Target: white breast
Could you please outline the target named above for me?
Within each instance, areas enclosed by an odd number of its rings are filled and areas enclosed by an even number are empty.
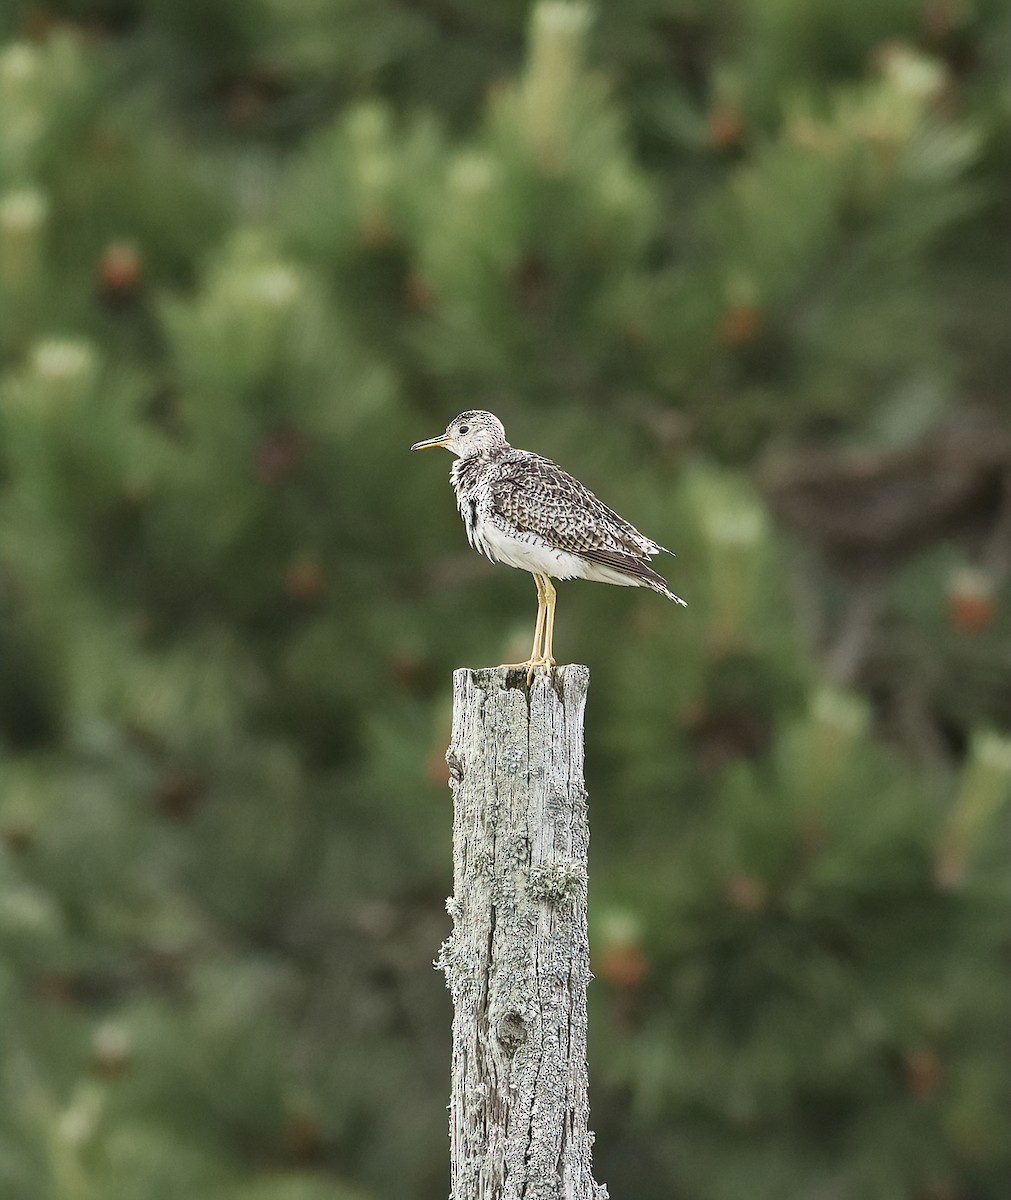
[[[532,534],[517,536],[506,533],[495,523],[479,515],[475,526],[473,543],[476,549],[495,562],[558,579],[584,578],[591,577],[587,569],[588,564],[578,556],[553,548]]]

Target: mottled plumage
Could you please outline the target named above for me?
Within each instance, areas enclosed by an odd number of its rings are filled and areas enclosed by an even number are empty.
[[[539,654],[537,634],[529,666],[549,663],[555,592],[547,578],[585,578],[624,586],[649,587],[681,605],[685,603],[649,564],[651,558],[665,550],[604,504],[590,490],[548,458],[509,446],[501,422],[491,413],[475,410],[459,414],[441,437],[414,445],[413,450],[442,445],[458,456],[451,470],[451,479],[470,545],[492,560],[532,572],[539,587],[538,631],[545,631],[543,605],[548,611],[544,646]]]

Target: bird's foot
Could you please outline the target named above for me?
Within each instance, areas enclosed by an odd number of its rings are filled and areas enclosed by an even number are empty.
[[[526,663],[521,665],[527,667],[527,683],[528,687],[532,684],[536,671],[540,668],[544,668],[549,675],[552,667],[556,666],[554,658],[542,655],[531,659]]]
[[[542,657],[532,661],[528,664],[527,679],[528,688],[532,684],[535,672],[539,667],[543,667],[550,677],[550,671],[556,664],[553,657]]]
[[[520,663],[500,664],[501,668],[527,671],[527,682],[528,686],[533,682],[534,674],[538,668],[544,668],[548,671],[557,664],[553,657],[539,656]]]

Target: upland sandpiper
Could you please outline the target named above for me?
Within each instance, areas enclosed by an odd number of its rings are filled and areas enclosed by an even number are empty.
[[[556,595],[551,579],[582,578],[624,586],[648,587],[681,605],[687,604],[648,563],[658,553],[670,553],[598,500],[592,492],[550,459],[509,445],[502,422],[490,412],[472,409],[452,419],[443,435],[413,444],[412,451],[442,446],[458,457],[451,469],[451,479],[470,545],[493,561],[532,572],[537,589],[538,607],[531,657],[524,663],[506,665],[527,668],[529,682],[536,668],[553,666],[553,635]]]

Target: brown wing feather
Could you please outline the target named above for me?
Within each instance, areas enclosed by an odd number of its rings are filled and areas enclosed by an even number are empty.
[[[492,510],[511,525],[536,535],[555,548],[588,557],[590,552],[610,552],[643,561],[660,548],[598,499],[590,490],[552,461],[537,455],[523,453],[521,457],[498,464],[498,476],[492,490]]]

